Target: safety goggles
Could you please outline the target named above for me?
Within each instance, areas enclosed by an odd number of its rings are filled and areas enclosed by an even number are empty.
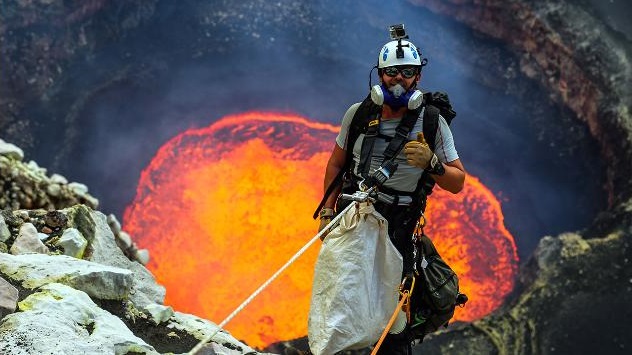
[[[401,73],[402,77],[409,79],[415,76],[418,72],[416,67],[405,67],[389,66],[391,67],[387,67],[383,68],[383,72],[388,76],[393,77],[397,76],[398,73]]]

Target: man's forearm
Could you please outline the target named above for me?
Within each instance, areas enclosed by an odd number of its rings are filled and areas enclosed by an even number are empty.
[[[324,182],[324,191],[327,191],[327,189],[334,180],[341,170],[344,168],[346,159],[346,152],[336,144],[335,144],[331,155],[328,161],[325,173]],[[327,208],[334,208],[336,203],[337,198],[341,190],[341,184],[339,183],[332,191],[325,202],[324,207]]]
[[[324,191],[328,190],[327,189],[341,170],[341,167],[335,166],[331,164],[328,164],[325,175],[324,184]],[[324,205],[325,208],[334,208],[338,196],[341,191],[341,186],[339,183],[332,191],[328,197]]]
[[[465,177],[466,173],[465,174],[464,168],[460,161],[458,160],[448,163],[443,163],[445,170],[445,174],[441,175],[435,175],[431,174],[431,176],[439,186],[443,189],[455,194],[459,192],[463,189]]]

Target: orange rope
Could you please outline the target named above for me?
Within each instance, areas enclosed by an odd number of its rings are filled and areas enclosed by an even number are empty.
[[[388,323],[379,340],[372,351],[371,355],[375,355],[379,349],[381,345],[397,317],[399,312],[401,312],[402,307],[408,298],[409,292],[408,290],[404,290],[402,297],[397,306]]]
[[[403,309],[406,311],[407,321],[408,324],[411,324],[411,308],[410,301],[414,289],[416,277],[412,276],[412,280],[410,288],[410,292],[409,290],[407,299],[403,305]]]

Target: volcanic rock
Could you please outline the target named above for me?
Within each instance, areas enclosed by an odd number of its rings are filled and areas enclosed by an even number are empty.
[[[165,322],[171,318],[174,314],[172,307],[166,306],[159,304],[148,304],[143,308],[148,314],[150,320],[156,324],[159,324]]]
[[[63,234],[59,240],[55,244],[58,246],[62,247],[64,251],[64,255],[72,256],[72,257],[81,259],[84,253],[84,251],[88,243],[81,233],[77,229],[73,228],[69,228],[64,230]]]
[[[44,217],[44,221],[45,225],[54,229],[61,228],[65,226],[66,226],[68,219],[65,215],[66,214],[56,211],[48,211]]]
[[[144,266],[125,257],[116,243],[112,231],[109,226],[105,215],[97,211],[88,211],[87,207],[79,206],[74,208],[88,213],[86,217],[92,221],[93,238],[90,242],[89,254],[86,259],[94,262],[117,267],[125,268],[133,271],[135,275],[131,289],[130,299],[136,307],[144,308],[144,306],[156,303],[162,304],[164,302],[165,292],[164,287],[157,284],[153,276]]]
[[[20,312],[12,314],[6,318],[0,326],[0,348],[10,352],[21,353],[26,347],[30,353],[46,354],[50,353],[115,354],[139,353],[146,354],[158,354],[155,349],[133,334],[120,319],[98,307],[86,293],[58,283],[51,283],[41,287],[38,292],[32,294],[19,303]]]
[[[14,312],[16,308],[18,299],[18,290],[0,276],[0,321],[6,315]]]
[[[60,209],[79,204],[85,204],[92,208],[97,208],[98,200],[86,192],[73,190],[69,184],[52,183],[50,178],[46,176],[46,169],[41,168],[34,164],[24,163],[13,154],[0,154],[0,199],[0,210],[6,209],[17,210],[22,208],[51,210]]]
[[[616,209],[619,204],[625,203],[632,198],[632,180],[628,178],[632,173],[632,93],[629,84],[632,79],[632,55],[629,50],[630,41],[606,26],[585,2],[527,0],[513,0],[501,2],[490,0],[408,0],[442,15],[449,16],[483,34],[506,42],[521,58],[520,68],[526,75],[539,81],[551,94],[552,99],[570,108],[589,128],[593,136],[598,140],[604,158],[608,165],[607,185],[610,207]],[[611,219],[616,220],[624,216],[618,214]]]
[[[5,242],[11,235],[3,216],[1,214],[0,216],[0,242]]]
[[[143,265],[146,265],[149,261],[150,258],[148,250],[144,249],[139,250],[136,244],[132,240],[131,236],[127,233],[121,229],[120,223],[113,214],[109,214],[107,218],[107,222],[114,235],[116,243],[123,252],[129,259],[137,261]]]
[[[64,284],[85,292],[93,298],[110,300],[122,300],[129,295],[132,282],[133,274],[130,270],[108,266],[62,255],[24,254],[20,255],[0,254],[0,272],[10,279],[20,282],[22,286],[31,289],[55,282]]]
[[[21,228],[18,235],[10,249],[11,254],[18,255],[16,254],[36,253],[47,254],[49,251],[39,238],[37,230],[33,224],[29,223],[24,223]]]
[[[21,161],[24,157],[24,155],[23,150],[13,144],[5,142],[4,140],[0,139],[0,155],[3,155],[11,159]]]
[[[197,317],[175,312],[171,307],[163,305],[166,289],[155,282],[153,275],[141,264],[126,257],[122,249],[139,253],[129,235],[120,229],[120,225],[114,216],[108,217],[84,204],[65,206],[74,197],[63,188],[65,201],[60,204],[64,209],[6,210],[0,212],[0,276],[8,281],[5,294],[13,296],[1,302],[2,314],[13,312],[19,299],[18,311],[0,320],[0,349],[8,349],[12,352],[43,353],[185,353],[217,329],[217,325]],[[20,182],[30,186],[38,186],[45,192],[49,186],[62,183],[58,177],[54,182],[42,175],[44,170],[34,164],[27,164],[0,156],[16,173],[0,169],[0,177],[18,177]],[[223,331],[215,335],[209,344],[203,348],[202,353],[213,352],[219,354],[257,354],[254,350]],[[26,237],[51,254],[31,254],[9,255],[6,249],[23,251],[22,242]],[[10,205],[22,205],[13,200],[8,200]],[[118,244],[115,234],[123,237]],[[47,197],[49,202],[62,200]],[[44,246],[38,236],[45,240]],[[37,233],[38,229],[48,233]],[[32,190],[36,196],[39,190]]]
[[[503,310],[471,324],[458,326],[450,331],[437,334],[423,342],[423,354],[520,354],[625,353],[632,342],[632,330],[626,321],[632,316],[632,309],[629,305],[632,300],[632,230],[612,234],[600,239],[584,239],[577,234],[567,233],[555,238],[549,237],[543,238],[536,252],[521,273],[522,288]]]

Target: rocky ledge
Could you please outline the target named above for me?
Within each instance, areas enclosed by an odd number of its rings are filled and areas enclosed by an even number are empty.
[[[52,354],[71,353],[94,354],[138,354],[187,353],[201,340],[216,332],[217,325],[207,320],[175,311],[164,304],[165,288],[155,282],[153,275],[138,261],[147,262],[148,253],[137,250],[114,216],[107,216],[92,208],[98,203],[87,194],[87,189],[75,190],[60,178],[46,177],[45,170],[32,163],[22,163],[23,156],[18,148],[0,141],[0,178],[13,194],[3,193],[4,208],[0,214],[0,354]],[[198,354],[257,354],[257,352],[222,330]],[[41,207],[31,209],[23,208],[26,201]]]
[[[632,131],[632,88],[629,84],[632,80],[632,44],[629,39],[610,28],[597,15],[586,1],[513,0],[504,1],[486,0],[409,0],[410,2],[462,23],[486,36],[503,41],[520,59],[520,69],[526,76],[538,81],[549,94],[552,100],[568,107],[582,123],[586,124],[600,145],[600,152],[608,168],[605,185],[610,207],[595,221],[594,228],[604,231],[617,229],[620,224],[632,225]]]
[[[618,231],[598,239],[585,239],[574,233],[566,233],[556,237],[544,237],[532,257],[522,269],[520,276],[520,284],[507,304],[489,316],[469,324],[454,325],[428,338],[420,347],[422,354],[585,354],[590,353],[627,354],[632,346],[632,330],[628,321],[632,315],[632,229]]]

